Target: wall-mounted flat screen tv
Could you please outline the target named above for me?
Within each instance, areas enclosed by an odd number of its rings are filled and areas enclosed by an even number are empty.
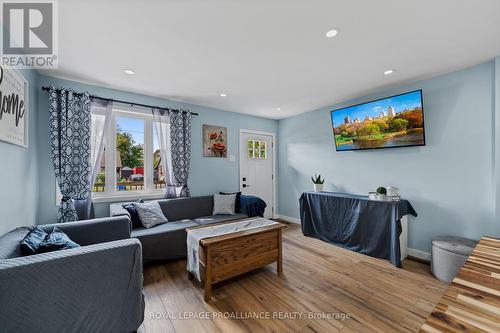
[[[423,105],[422,91],[418,90],[344,108],[331,111],[331,115],[336,151],[342,151],[372,149],[404,147],[425,145],[425,135]]]

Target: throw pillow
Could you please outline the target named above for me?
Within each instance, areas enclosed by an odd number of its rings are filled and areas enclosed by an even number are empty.
[[[54,227],[51,233],[47,235],[45,239],[40,245],[38,253],[42,253],[55,251],[59,250],[75,248],[81,246],[73,241],[62,231],[56,227]]]
[[[225,215],[235,215],[235,210],[236,194],[227,195],[215,194],[214,195],[214,204],[213,215],[218,215],[216,214]]]
[[[122,205],[123,208],[127,210],[130,216],[132,224],[133,229],[137,228],[142,227],[142,224],[139,216],[135,207],[133,203],[126,203]],[[144,202],[142,199],[137,201],[137,203],[142,203]]]
[[[240,202],[241,192],[233,192],[229,193],[225,192],[219,192],[219,194],[224,195],[229,195],[236,194],[235,208],[235,212],[237,213],[241,213],[241,206]]]
[[[43,229],[39,227],[35,227],[29,232],[21,242],[20,246],[21,252],[23,256],[38,254],[40,246],[45,239],[48,235]]]
[[[21,251],[24,256],[37,254],[42,253],[71,248],[80,247],[80,245],[70,239],[65,233],[57,228],[55,226],[49,235],[43,229],[39,227],[34,227],[30,232],[23,240],[21,243]]]
[[[162,224],[168,222],[167,218],[164,215],[157,201],[149,201],[151,202],[139,203],[133,203],[136,209],[142,224],[146,228],[150,228],[156,225]]]

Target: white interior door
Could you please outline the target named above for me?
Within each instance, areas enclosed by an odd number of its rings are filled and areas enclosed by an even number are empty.
[[[240,133],[240,191],[244,194],[257,196],[265,201],[267,205],[265,212],[264,217],[269,218],[273,218],[274,208],[274,162],[273,135],[256,132],[241,130]]]

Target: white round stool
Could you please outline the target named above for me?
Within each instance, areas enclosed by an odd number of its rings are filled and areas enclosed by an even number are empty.
[[[434,276],[441,281],[449,284],[451,282],[465,262],[470,254],[478,243],[477,241],[472,240],[460,237],[443,236],[433,238],[432,243],[431,269]]]

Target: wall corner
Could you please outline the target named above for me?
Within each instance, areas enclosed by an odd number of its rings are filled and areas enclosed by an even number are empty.
[[[500,217],[500,55],[495,58],[494,63],[494,74],[493,90],[494,88],[493,97],[493,114],[494,125],[493,155],[493,176],[494,184],[493,191],[494,196],[495,218]]]

